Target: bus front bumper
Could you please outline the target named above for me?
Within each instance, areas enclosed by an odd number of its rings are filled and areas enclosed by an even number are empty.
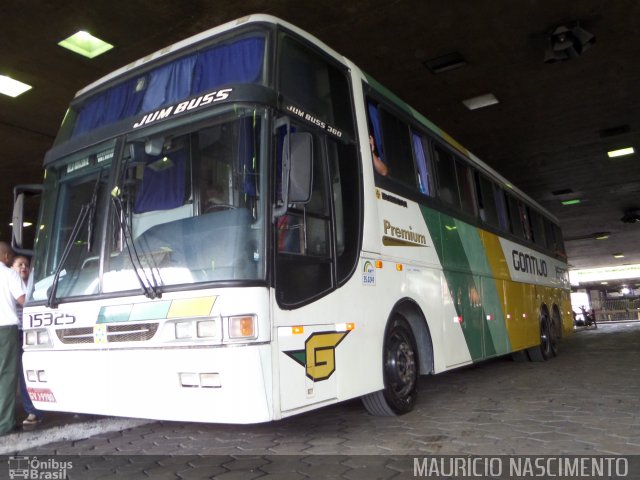
[[[23,357],[28,389],[36,409],[137,418],[220,423],[255,423],[273,420],[271,376],[271,355],[270,344],[248,346],[93,350],[26,352]]]

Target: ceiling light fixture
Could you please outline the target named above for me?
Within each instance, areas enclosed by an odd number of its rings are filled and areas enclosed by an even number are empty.
[[[431,73],[436,74],[460,68],[466,66],[467,62],[461,54],[457,52],[451,53],[434,58],[424,61],[423,64]]]
[[[635,151],[633,147],[626,147],[628,148],[624,148],[616,150],[608,151],[607,154],[609,158],[613,158],[623,156],[631,155],[635,153]]]
[[[596,39],[595,35],[581,28],[578,22],[573,22],[566,25],[560,25],[553,28],[550,33],[548,40],[549,46],[545,52],[544,59],[544,63],[554,63],[564,61],[578,57],[595,43]]]
[[[57,44],[61,46],[81,55],[91,59],[113,48],[114,46],[96,37],[85,31],[79,31]]]
[[[578,199],[569,199],[571,200],[566,200],[561,202],[563,206],[564,205],[567,206],[567,205],[571,205],[580,204],[582,200]]]
[[[14,98],[31,89],[32,86],[3,75],[0,75],[0,93]]]
[[[467,99],[462,102],[469,110],[474,110],[494,105],[499,103],[498,99],[491,93],[486,94]]]
[[[610,232],[596,232],[598,233],[594,233],[593,236],[596,240],[601,240],[608,239],[610,235]]]
[[[624,258],[624,254],[622,253],[615,253],[614,252],[613,257],[617,259]]]
[[[551,192],[552,195],[557,196],[566,195],[574,193],[574,191],[570,188],[565,188],[563,189],[555,190]]]

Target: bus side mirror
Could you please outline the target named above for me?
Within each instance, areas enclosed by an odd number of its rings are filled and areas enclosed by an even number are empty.
[[[309,133],[291,133],[290,156],[289,198],[288,199],[289,203],[300,203],[304,204],[310,201],[312,185],[313,157],[313,136]]]
[[[24,237],[23,233],[24,225],[25,199],[29,199],[41,193],[43,189],[43,185],[35,185],[19,185],[14,188],[14,204],[12,218],[12,247],[15,252],[21,254],[33,255],[33,250],[30,248],[24,248]],[[27,210],[37,212],[38,208],[27,208]],[[34,217],[34,225],[36,219]]]

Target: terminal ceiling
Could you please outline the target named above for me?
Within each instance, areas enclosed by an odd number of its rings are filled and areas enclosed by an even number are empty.
[[[15,99],[0,94],[0,141],[2,169],[0,180],[0,239],[9,240],[13,184],[41,182],[43,155],[51,145],[67,107],[75,92],[111,71],[181,39],[249,13],[268,13],[284,19],[311,33],[367,71],[557,217],[562,222],[571,268],[611,267],[626,264],[640,264],[640,224],[620,221],[626,213],[640,212],[640,44],[636,32],[640,3],[634,0],[493,0],[355,1],[191,0],[183,2],[160,0],[63,1],[10,0],[3,4],[0,37],[0,73],[32,85],[33,89]],[[597,37],[594,45],[577,58],[557,63],[543,63],[550,33],[556,26],[576,23]],[[58,42],[79,30],[86,30],[116,46],[111,51],[90,60],[57,46]],[[426,61],[456,51],[467,63],[464,67],[435,74],[425,67]],[[470,112],[461,101],[488,93],[493,93],[500,103]],[[636,154],[612,160],[607,157],[607,150],[633,146]],[[565,207],[561,201],[580,198],[580,204]],[[609,232],[608,240],[595,240],[596,233]],[[613,258],[614,253],[624,253],[624,258]]]

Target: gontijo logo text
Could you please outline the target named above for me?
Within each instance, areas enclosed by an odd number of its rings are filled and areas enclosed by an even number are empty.
[[[543,259],[539,259],[533,255],[513,249],[512,252],[512,260],[514,269],[518,271],[544,277],[548,277],[548,269],[546,261]]]

